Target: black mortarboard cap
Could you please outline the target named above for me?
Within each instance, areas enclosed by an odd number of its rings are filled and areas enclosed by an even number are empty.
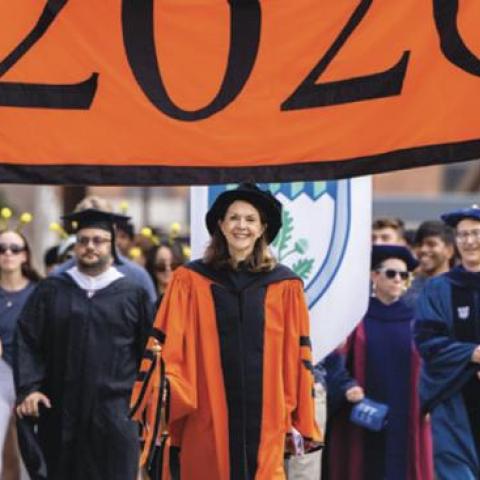
[[[115,232],[114,227],[117,223],[126,222],[130,219],[130,217],[123,215],[90,208],[68,214],[62,217],[65,223],[66,229],[75,233],[84,228],[97,228],[105,230],[111,233],[112,237],[112,254],[115,260],[115,262],[120,263],[115,246]]]
[[[403,246],[397,245],[372,245],[371,269],[373,270],[376,268],[384,261],[391,258],[396,258],[404,261],[407,267],[407,271],[413,271],[418,265],[417,259],[413,256],[409,249]]]
[[[84,210],[73,212],[62,217],[62,218],[66,224],[67,229],[75,232],[83,228],[100,228],[109,231],[111,231],[114,225],[118,223],[127,222],[131,218],[127,216],[90,208]]]

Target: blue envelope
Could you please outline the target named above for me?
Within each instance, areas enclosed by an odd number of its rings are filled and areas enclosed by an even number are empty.
[[[380,431],[386,426],[389,407],[385,404],[384,404],[365,398],[363,400],[355,404],[351,410],[350,419],[355,424],[373,431]]]

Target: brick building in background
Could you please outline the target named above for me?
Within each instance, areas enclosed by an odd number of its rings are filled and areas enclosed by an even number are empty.
[[[440,214],[450,209],[458,208],[480,202],[480,161],[474,161],[411,169],[377,175],[373,176],[373,216],[396,216],[404,219],[408,227],[415,227],[422,221],[428,219],[438,219]]]

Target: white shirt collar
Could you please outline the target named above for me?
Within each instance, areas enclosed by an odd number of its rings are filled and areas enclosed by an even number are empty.
[[[106,287],[118,279],[124,277],[124,275],[112,266],[104,272],[96,276],[90,276],[80,271],[77,266],[75,266],[69,269],[65,272],[71,276],[71,277],[80,288],[87,291],[87,296],[92,297],[96,291]]]

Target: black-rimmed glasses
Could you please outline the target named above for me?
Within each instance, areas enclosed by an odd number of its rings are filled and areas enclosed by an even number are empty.
[[[77,236],[76,243],[84,247],[87,247],[90,243],[94,244],[92,245],[97,248],[102,246],[103,244],[111,242],[111,238],[108,238],[100,236],[95,236],[91,237],[85,236],[81,235],[83,236]]]

